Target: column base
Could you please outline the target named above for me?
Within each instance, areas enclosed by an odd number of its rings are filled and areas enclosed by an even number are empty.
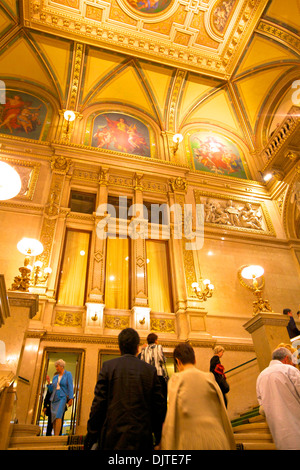
[[[272,357],[272,353],[280,343],[290,344],[290,339],[287,330],[287,325],[289,321],[289,316],[278,313],[259,313],[252,317],[247,323],[242,326],[252,335],[252,339],[260,370],[265,369],[269,364]]]

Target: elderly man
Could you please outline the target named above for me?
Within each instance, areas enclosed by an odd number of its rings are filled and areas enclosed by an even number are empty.
[[[281,346],[273,352],[271,361],[268,367],[262,371],[258,377],[256,385],[256,389],[258,401],[262,407],[277,450],[300,450],[300,372],[293,364],[291,351]]]

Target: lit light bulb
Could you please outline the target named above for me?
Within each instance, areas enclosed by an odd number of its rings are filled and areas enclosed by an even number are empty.
[[[0,164],[0,200],[7,200],[12,198],[18,195],[21,189],[21,180],[19,175],[16,170],[6,163],[1,161]]]

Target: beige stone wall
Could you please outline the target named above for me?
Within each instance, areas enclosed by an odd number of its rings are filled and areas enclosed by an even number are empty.
[[[151,168],[143,161],[127,162],[113,158],[109,165],[94,160],[79,149],[66,152],[62,167],[56,166],[50,151],[44,149],[44,156],[39,159],[40,173],[31,199],[18,199],[0,204],[0,243],[3,248],[0,257],[0,271],[5,274],[8,289],[25,258],[17,251],[16,244],[24,236],[43,239],[47,242],[47,258],[53,270],[48,282],[48,290],[40,298],[40,308],[32,321],[20,325],[19,317],[12,317],[0,332],[0,338],[5,336],[8,355],[13,351],[18,355],[23,351],[19,367],[20,375],[28,379],[29,383],[18,381],[18,422],[35,423],[45,348],[84,350],[84,357],[81,384],[78,433],[85,433],[98,371],[98,359],[100,350],[117,350],[118,327],[113,328],[104,322],[107,315],[126,318],[128,325],[138,329],[143,343],[151,327],[151,320],[161,321],[158,334],[167,354],[171,354],[178,341],[190,340],[195,349],[198,367],[204,371],[209,371],[209,362],[216,344],[224,345],[226,352],[221,360],[227,371],[255,358],[255,353],[251,336],[243,326],[252,316],[253,294],[240,285],[237,274],[243,264],[259,264],[264,267],[266,284],[263,297],[269,300],[274,312],[281,312],[287,305],[296,313],[299,303],[298,294],[300,285],[298,261],[293,251],[300,245],[295,240],[292,248],[286,237],[282,217],[270,195],[263,186],[252,182],[229,179],[224,182],[220,178],[209,175],[205,181],[179,167],[160,164]],[[92,322],[86,306],[59,308],[77,317],[75,323],[57,324],[56,291],[62,253],[63,240],[66,227],[91,230],[94,234],[91,250],[91,259],[87,294],[104,287],[99,284],[105,265],[105,246],[99,242],[95,234],[97,219],[94,215],[84,216],[70,213],[68,206],[70,188],[96,192],[98,203],[104,202],[108,194],[126,194],[136,201],[173,202],[195,204],[194,190],[207,191],[226,201],[229,196],[244,201],[247,196],[253,201],[265,202],[270,230],[266,233],[209,225],[205,226],[203,247],[196,253],[185,253],[179,240],[170,241],[171,276],[175,310],[170,314],[151,314],[151,306],[147,309],[147,292],[142,292],[137,300],[144,303],[145,325],[139,324],[138,309],[121,312],[101,310],[97,322]],[[231,418],[256,403],[255,384],[259,369],[256,360],[228,374],[231,389],[228,398],[228,412]],[[191,282],[199,278],[200,270],[204,278],[209,278],[215,287],[213,297],[202,303],[193,296]],[[143,252],[143,243],[138,243],[134,261],[138,263]],[[18,347],[15,342],[14,328],[24,336]],[[102,257],[100,263],[93,261],[96,251]],[[100,309],[103,296],[102,290],[97,301]],[[133,270],[134,276],[138,272],[137,263]],[[52,232],[48,231],[48,226],[56,229]],[[137,297],[138,292],[133,292],[133,298]],[[50,225],[43,225],[46,219]]]

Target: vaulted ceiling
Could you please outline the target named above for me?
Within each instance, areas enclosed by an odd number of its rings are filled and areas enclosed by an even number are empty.
[[[33,93],[52,106],[47,116],[49,127],[54,114],[69,107],[80,114],[87,124],[90,114],[101,108],[112,111],[121,108],[148,120],[162,132],[172,133],[179,132],[186,136],[193,129],[215,130],[230,139],[242,148],[250,179],[257,179],[264,162],[261,157],[261,151],[266,144],[270,135],[282,121],[292,106],[292,85],[300,76],[300,0],[294,0],[168,0],[106,0],[23,0],[3,0],[0,5],[0,77],[8,89]],[[89,137],[83,128],[79,142],[89,144]]]

